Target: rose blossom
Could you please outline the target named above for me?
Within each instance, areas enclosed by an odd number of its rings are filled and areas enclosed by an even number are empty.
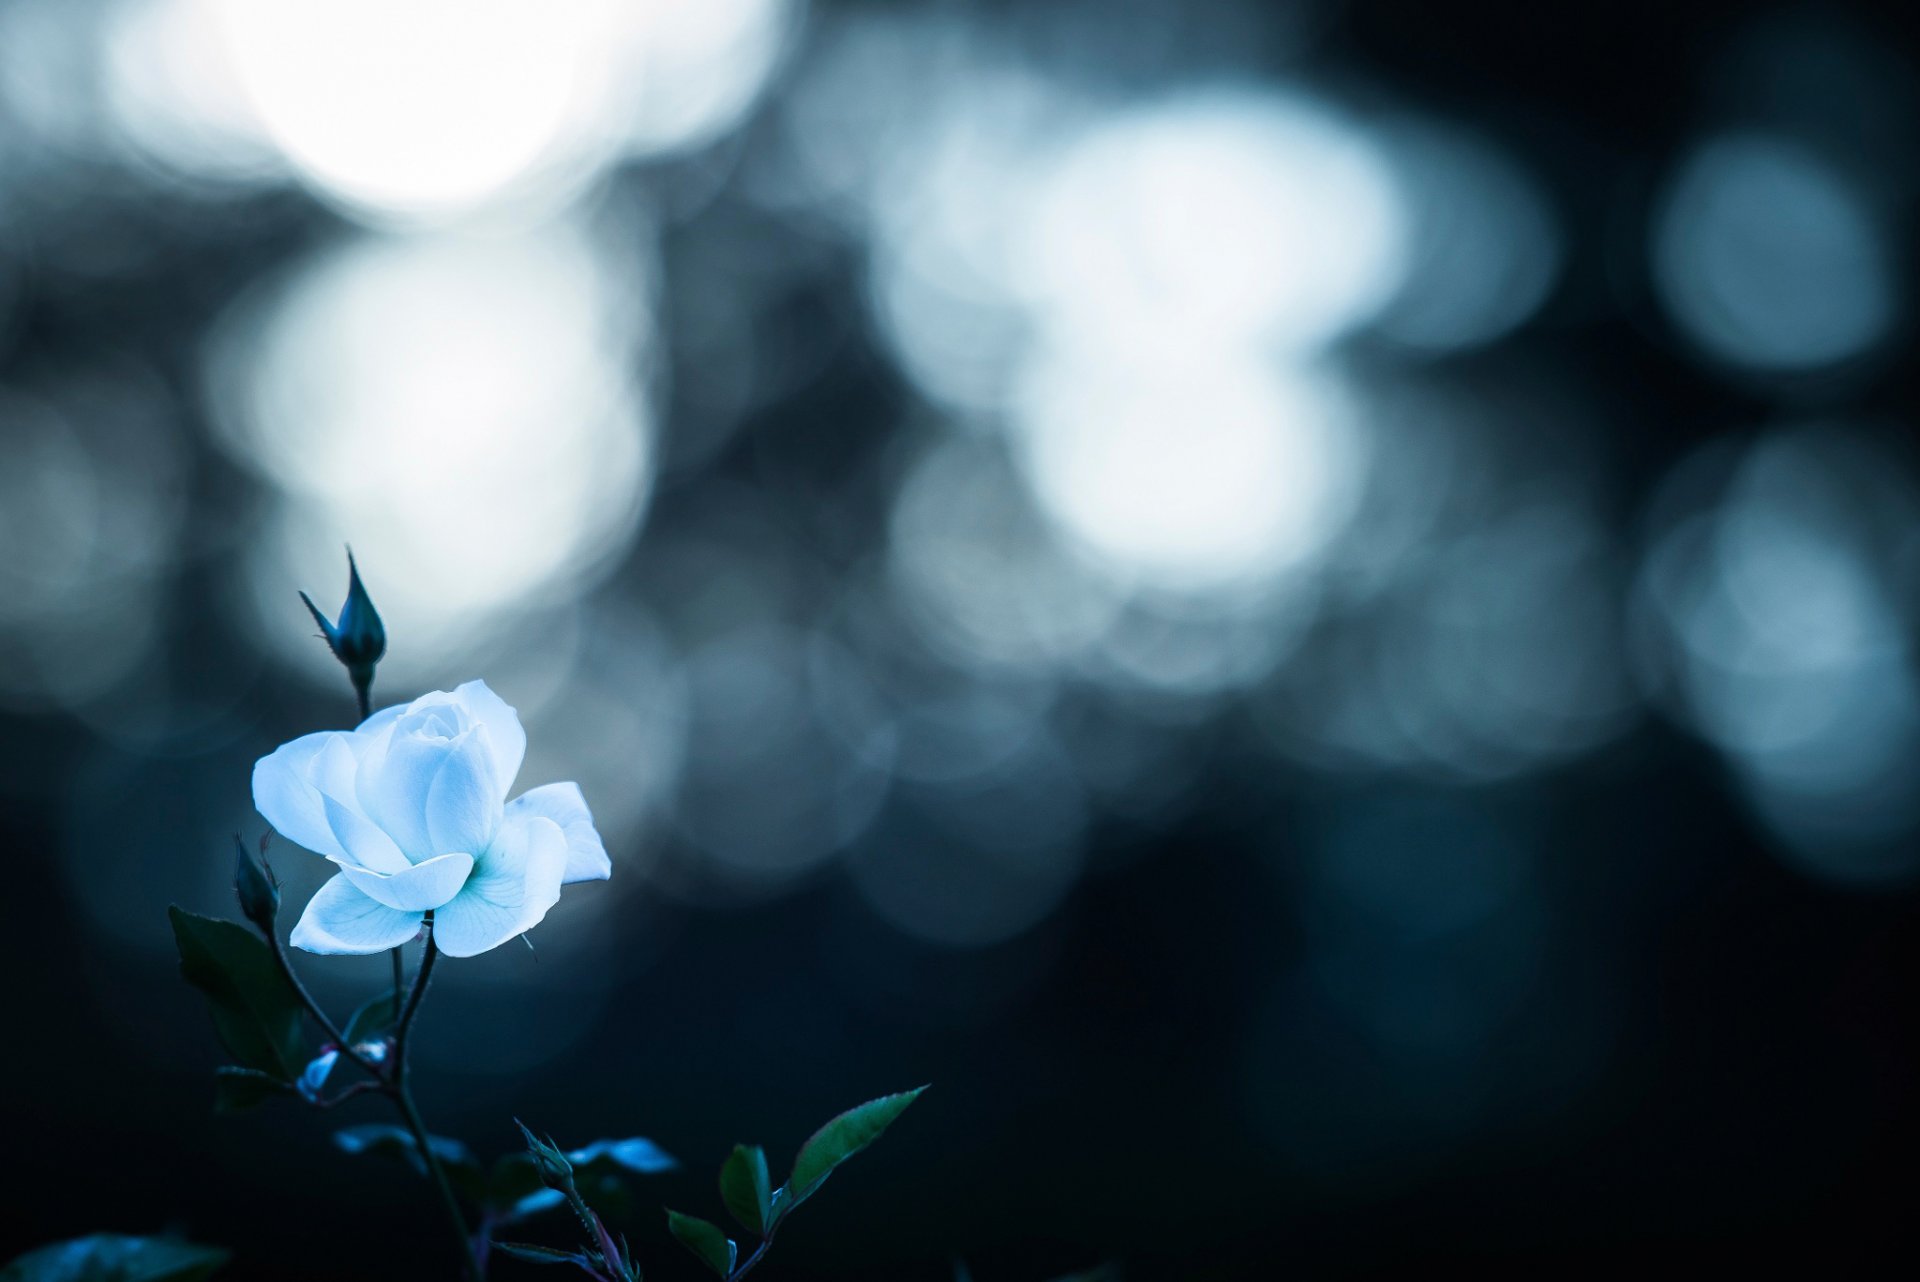
[[[567,883],[609,877],[610,862],[579,788],[571,782],[533,788],[510,803],[505,799],[524,757],[526,738],[516,712],[479,680],[375,713],[354,730],[316,733],[291,741],[257,762],[252,776],[255,807],[283,837],[326,857],[341,870],[311,898],[289,942],[315,953],[375,953],[412,939],[428,911],[434,914],[433,939],[448,956],[472,956],[497,946],[539,923]]]

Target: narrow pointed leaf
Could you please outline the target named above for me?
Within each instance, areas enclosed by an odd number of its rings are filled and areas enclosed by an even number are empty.
[[[496,1240],[491,1244],[494,1248],[511,1257],[534,1263],[563,1264],[574,1264],[586,1269],[591,1264],[581,1252],[564,1250],[533,1244]]]
[[[209,998],[218,1037],[243,1066],[292,1082],[307,1064],[302,1026],[303,1012],[298,998],[264,941],[243,926],[170,907],[169,912],[185,979]]]
[[[739,1223],[757,1236],[764,1237],[772,1220],[772,1195],[770,1177],[764,1151],[759,1146],[736,1146],[721,1168],[719,1181],[722,1198],[728,1210]]]
[[[216,1069],[214,1111],[225,1114],[246,1111],[276,1097],[295,1093],[293,1087],[273,1075],[242,1067],[224,1066]]]
[[[737,1248],[718,1226],[698,1217],[685,1215],[669,1209],[667,1213],[669,1228],[674,1238],[719,1276],[725,1278],[731,1273],[737,1254]]]
[[[839,1115],[820,1128],[801,1148],[786,1187],[788,1194],[786,1210],[791,1210],[811,1196],[839,1165],[874,1142],[925,1090],[925,1086],[909,1091],[881,1097]]]

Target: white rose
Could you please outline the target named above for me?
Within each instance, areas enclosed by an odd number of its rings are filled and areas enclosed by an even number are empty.
[[[575,783],[548,784],[505,802],[525,752],[525,735],[515,711],[479,680],[376,713],[351,732],[324,732],[297,738],[256,763],[253,776],[254,805],[279,834],[337,863],[341,872],[314,894],[289,941],[314,953],[375,953],[412,939],[427,912],[434,912],[433,939],[448,956],[465,957],[487,951],[535,926],[558,899],[562,884],[609,877],[610,862],[579,788]]]

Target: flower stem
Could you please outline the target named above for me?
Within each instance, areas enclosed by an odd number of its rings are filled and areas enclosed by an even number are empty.
[[[464,1216],[444,1168],[430,1141],[429,1135],[408,1088],[402,1084],[396,1084],[388,1092],[398,1107],[422,1156],[429,1175],[436,1187],[458,1242],[461,1255],[463,1276],[478,1282],[481,1276]]]
[[[430,1176],[439,1193],[449,1220],[460,1243],[464,1276],[477,1281],[482,1276],[466,1221],[440,1158],[430,1142],[430,1138],[411,1095],[408,1080],[410,1034],[416,1016],[427,989],[438,952],[432,933],[432,914],[429,910],[424,919],[425,941],[420,965],[396,1023],[391,1065],[392,1074],[387,1091],[402,1113]]]
[[[318,1023],[331,1042],[358,1066],[376,1078],[383,1078],[380,1068],[371,1060],[348,1042],[339,1027],[310,994],[292,966],[277,931],[264,932],[274,959],[308,1014]]]

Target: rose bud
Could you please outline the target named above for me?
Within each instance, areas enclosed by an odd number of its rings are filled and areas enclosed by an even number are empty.
[[[375,668],[386,649],[386,636],[383,623],[358,574],[353,556],[349,550],[350,584],[337,622],[330,621],[304,591],[299,594],[321,630],[333,654],[346,668],[356,690],[364,697],[372,682]]]
[[[521,1130],[542,1181],[550,1188],[564,1192],[572,1191],[574,1182],[572,1165],[565,1155],[550,1139],[542,1140],[516,1118],[515,1124]]]
[[[235,889],[244,916],[264,932],[272,933],[280,898],[276,880],[263,861],[256,861],[236,833],[235,838],[236,858]]]

